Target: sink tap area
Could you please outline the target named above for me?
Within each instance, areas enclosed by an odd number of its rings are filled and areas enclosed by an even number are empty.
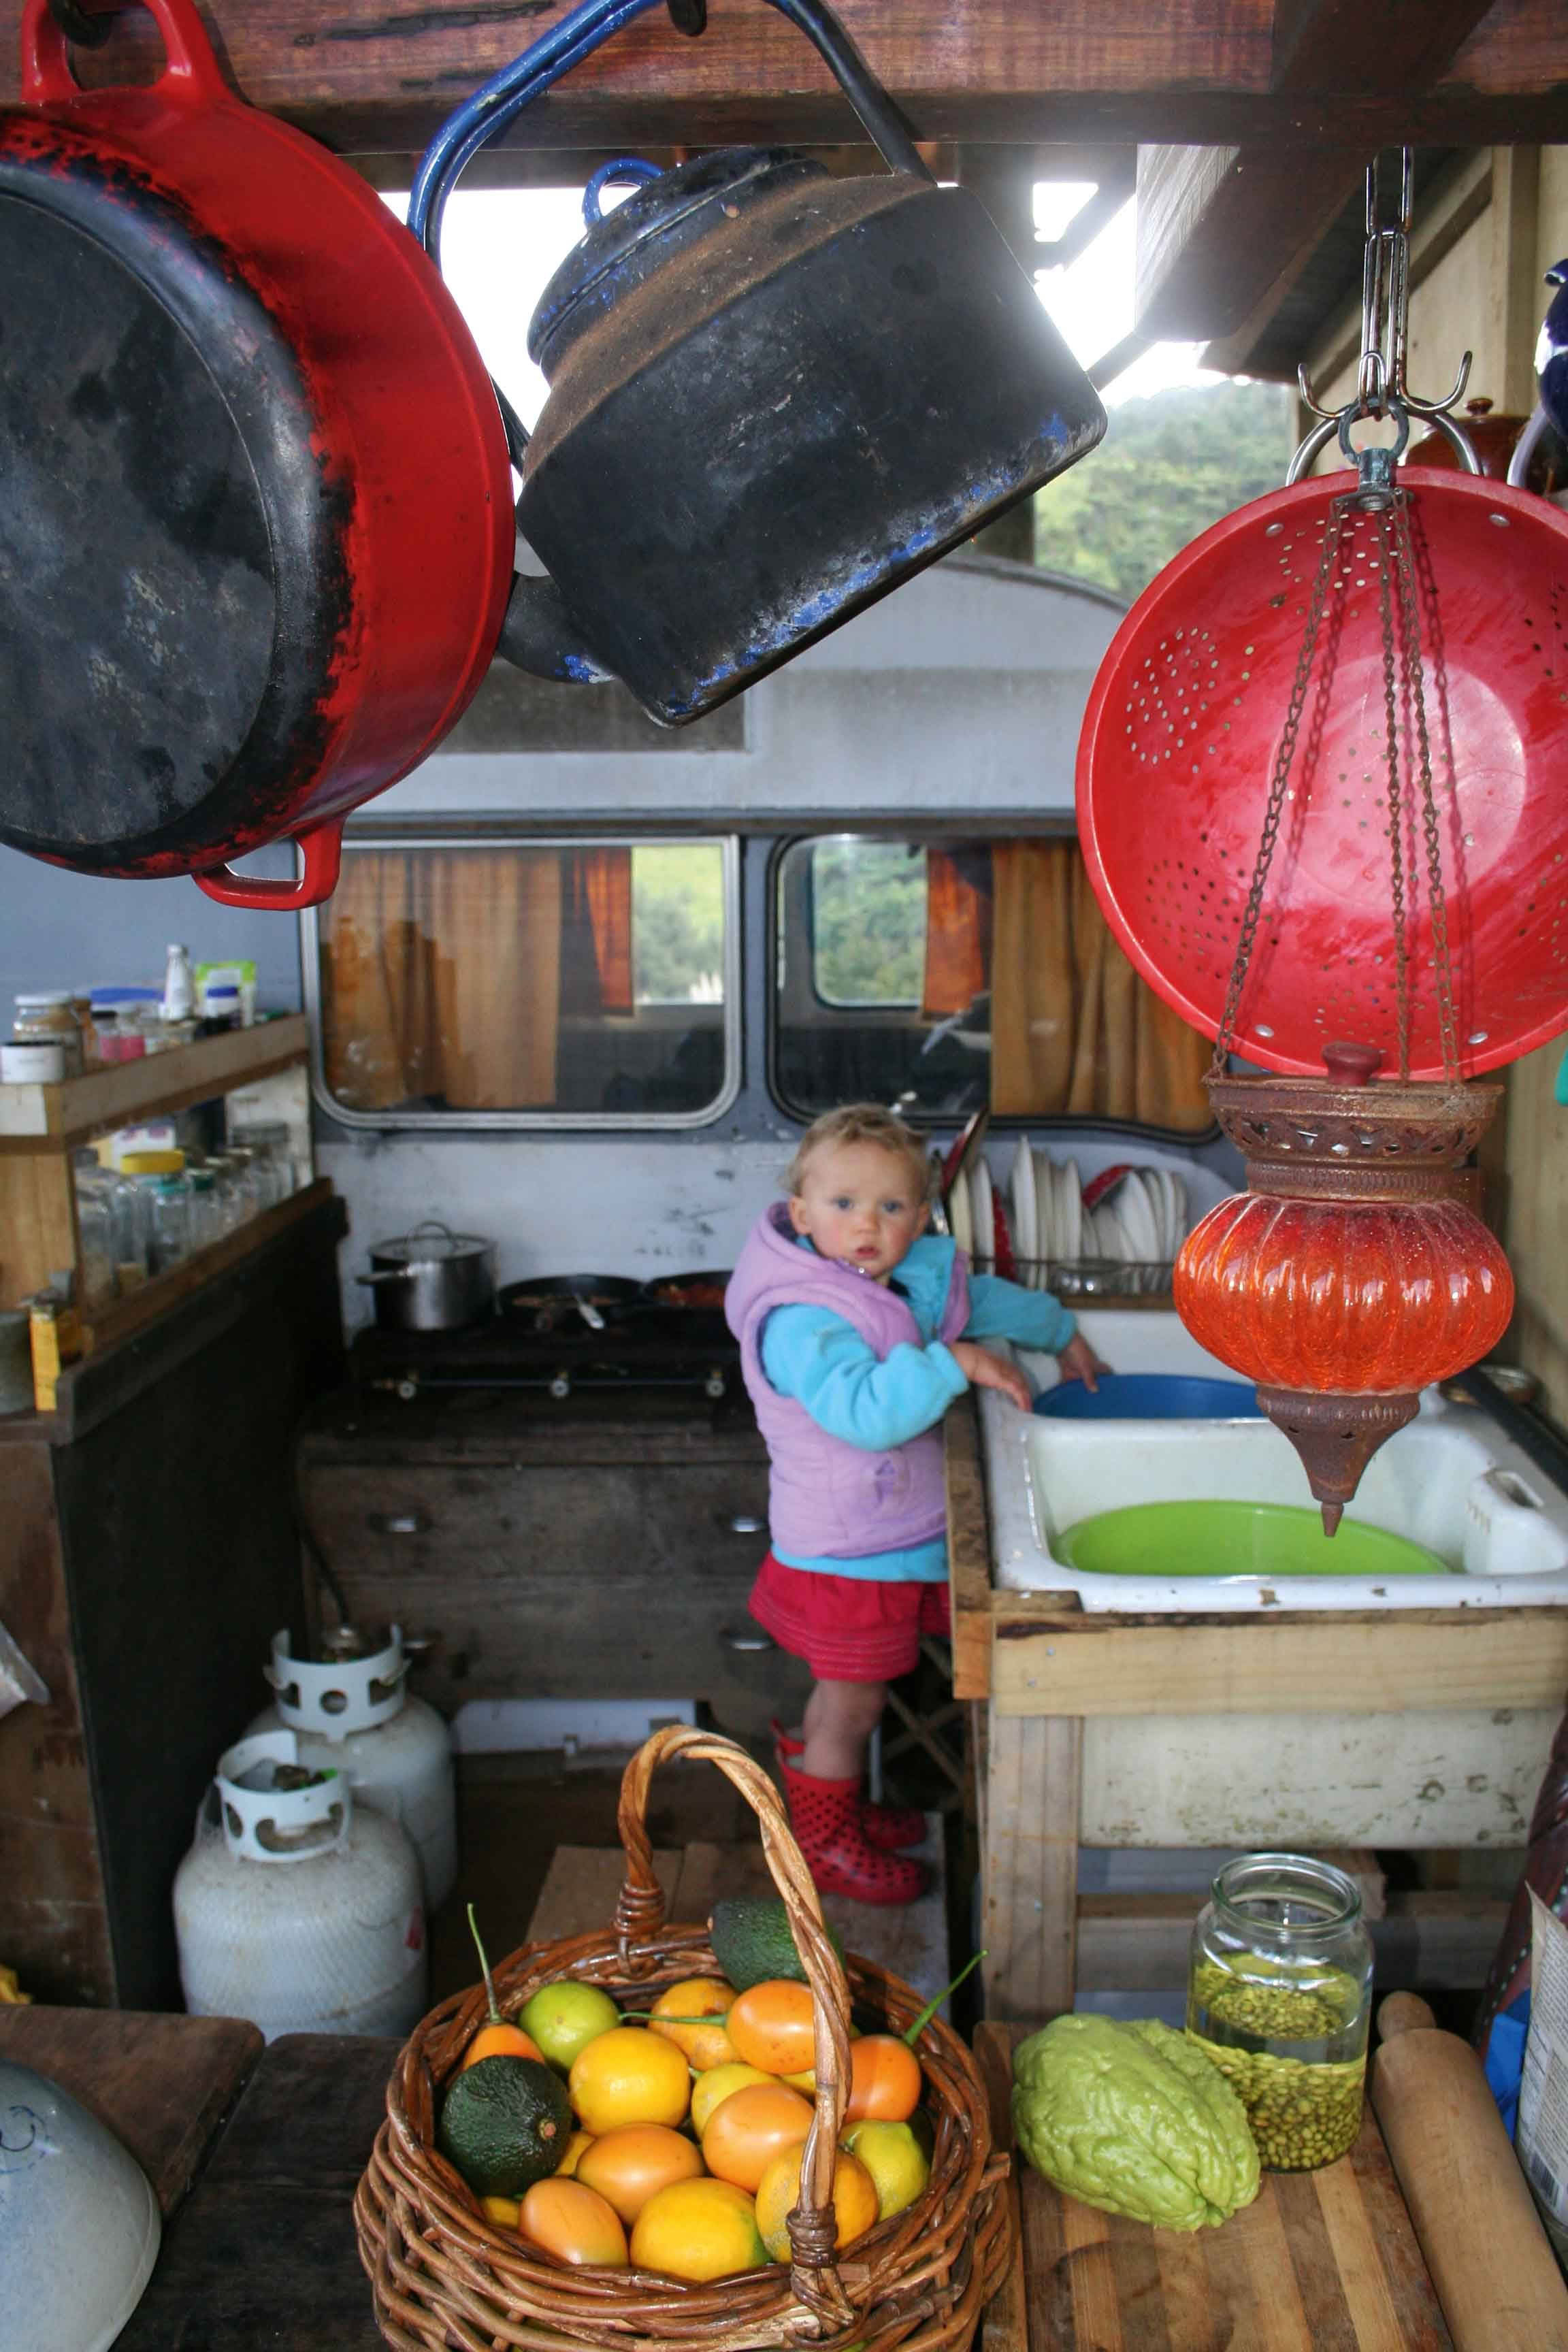
[[[1500,1607],[1568,1600],[1568,1497],[1485,1412],[1425,1393],[1416,1420],[1385,1444],[1368,1467],[1337,1538],[1323,1537],[1298,1460],[1284,1437],[1255,1415],[1251,1390],[1190,1340],[1173,1317],[1108,1313],[1083,1318],[1087,1336],[1121,1374],[1164,1373],[1174,1399],[1195,1402],[1206,1417],[1159,1417],[1159,1381],[1128,1380],[1133,1417],[1019,1412],[994,1391],[980,1398],[998,1584],[1016,1591],[1075,1591],[1085,1611],[1134,1612]],[[1026,1355],[1021,1359],[1036,1385],[1051,1383],[1054,1361]]]

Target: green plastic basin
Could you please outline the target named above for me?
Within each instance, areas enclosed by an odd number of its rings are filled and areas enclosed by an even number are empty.
[[[1439,1556],[1404,1537],[1346,1518],[1332,1539],[1326,1538],[1317,1508],[1232,1500],[1194,1501],[1140,1504],[1094,1515],[1079,1521],[1051,1541],[1056,1559],[1086,1573],[1136,1577],[1281,1578],[1299,1576],[1384,1577],[1457,1574]]]

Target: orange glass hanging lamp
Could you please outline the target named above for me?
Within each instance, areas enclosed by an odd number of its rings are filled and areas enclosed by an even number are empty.
[[[1464,885],[1479,853],[1459,802],[1468,790],[1488,808],[1488,764],[1455,758],[1461,726],[1486,690],[1454,674],[1474,632],[1462,611],[1466,564],[1441,614],[1421,501],[1436,516],[1431,475],[1415,474],[1415,498],[1395,474],[1412,411],[1432,417],[1475,474],[1474,453],[1444,411],[1463,392],[1468,359],[1447,402],[1416,401],[1404,384],[1411,171],[1406,152],[1397,228],[1375,225],[1375,166],[1368,176],[1368,255],[1359,389],[1301,444],[1286,489],[1226,520],[1173,564],[1185,603],[1130,614],[1097,683],[1079,763],[1079,824],[1100,900],[1142,971],[1194,1019],[1215,963],[1224,898],[1257,845],[1207,1085],[1216,1120],[1246,1161],[1246,1192],[1212,1208],[1180,1249],[1173,1285],[1179,1318],[1206,1350],[1258,1384],[1258,1403],[1299,1452],[1331,1537],[1375,1449],[1415,1414],[1422,1387],[1474,1365],[1502,1338],[1515,1303],[1508,1260],[1470,1204],[1477,1181],[1464,1167],[1502,1098],[1502,1087],[1464,1077],[1456,1006],[1499,968],[1494,946],[1479,956]],[[1240,731],[1291,653],[1294,669],[1259,835],[1236,825]],[[1187,839],[1127,854],[1132,779],[1156,790],[1183,775]],[[1504,505],[1466,495],[1454,509],[1519,550],[1539,500]],[[1357,478],[1343,494],[1300,478],[1335,428]],[[1353,449],[1349,430],[1359,416],[1393,416],[1395,449]],[[1531,881],[1506,943],[1525,968],[1539,953],[1522,946],[1536,895]],[[1228,1055],[1239,1045],[1282,1073],[1232,1074]],[[1312,879],[1307,937],[1289,882]],[[1376,906],[1380,834],[1387,848],[1385,906]],[[1553,972],[1539,992],[1560,1029]],[[1467,1045],[1488,1045],[1488,1027],[1467,1024]],[[1436,712],[1438,791],[1426,716]],[[1555,847],[1538,841],[1538,861],[1562,866]]]

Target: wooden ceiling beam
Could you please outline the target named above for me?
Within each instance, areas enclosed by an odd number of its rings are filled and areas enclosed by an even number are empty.
[[[1415,47],[1430,58],[1429,19],[1450,28],[1462,0],[837,0],[843,21],[922,140],[1023,144],[1060,140],[1253,145],[1331,141],[1350,151],[1405,140],[1421,144],[1539,143],[1568,139],[1568,15],[1560,0],[1495,0],[1444,73],[1405,74]],[[201,10],[232,84],[249,102],[289,119],[343,152],[417,152],[449,110],[558,18],[566,0],[202,0]],[[506,134],[508,149],[619,150],[638,142],[690,147],[759,138],[832,144],[856,140],[854,119],[813,48],[778,12],[756,0],[714,0],[706,34],[684,39],[659,9],[636,21],[571,72]],[[135,9],[101,50],[77,53],[85,86],[151,77],[162,54],[150,18]],[[21,0],[0,0],[0,104],[16,102]],[[1284,87],[1275,78],[1276,20],[1294,66]],[[1379,87],[1369,84],[1369,52],[1382,43],[1391,58]],[[1347,36],[1330,38],[1337,11]]]
[[[1379,145],[1405,142],[1351,134],[1304,143],[1290,137],[1218,147],[1163,144],[1141,147],[1135,315],[1138,330],[1154,340],[1224,337],[1259,317],[1339,214]],[[1491,12],[1490,0],[1425,0],[1418,10],[1404,0],[1275,0],[1270,81],[1275,96],[1321,109],[1346,84],[1362,103],[1399,107],[1415,91],[1431,97]]]

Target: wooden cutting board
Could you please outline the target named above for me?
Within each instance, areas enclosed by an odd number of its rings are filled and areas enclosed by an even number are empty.
[[[1012,2281],[985,2315],[984,2352],[1451,2352],[1451,2341],[1370,2105],[1355,2148],[1337,2164],[1310,2175],[1267,2174],[1256,2201],[1218,2229],[1180,2234],[1110,2216],[1066,2197],[1017,2159],[1015,2168],[1022,2259]],[[1010,2144],[1008,2116],[1012,2051],[1026,2029],[982,2023],[973,2044],[991,2095],[994,2124],[1003,2145]]]

